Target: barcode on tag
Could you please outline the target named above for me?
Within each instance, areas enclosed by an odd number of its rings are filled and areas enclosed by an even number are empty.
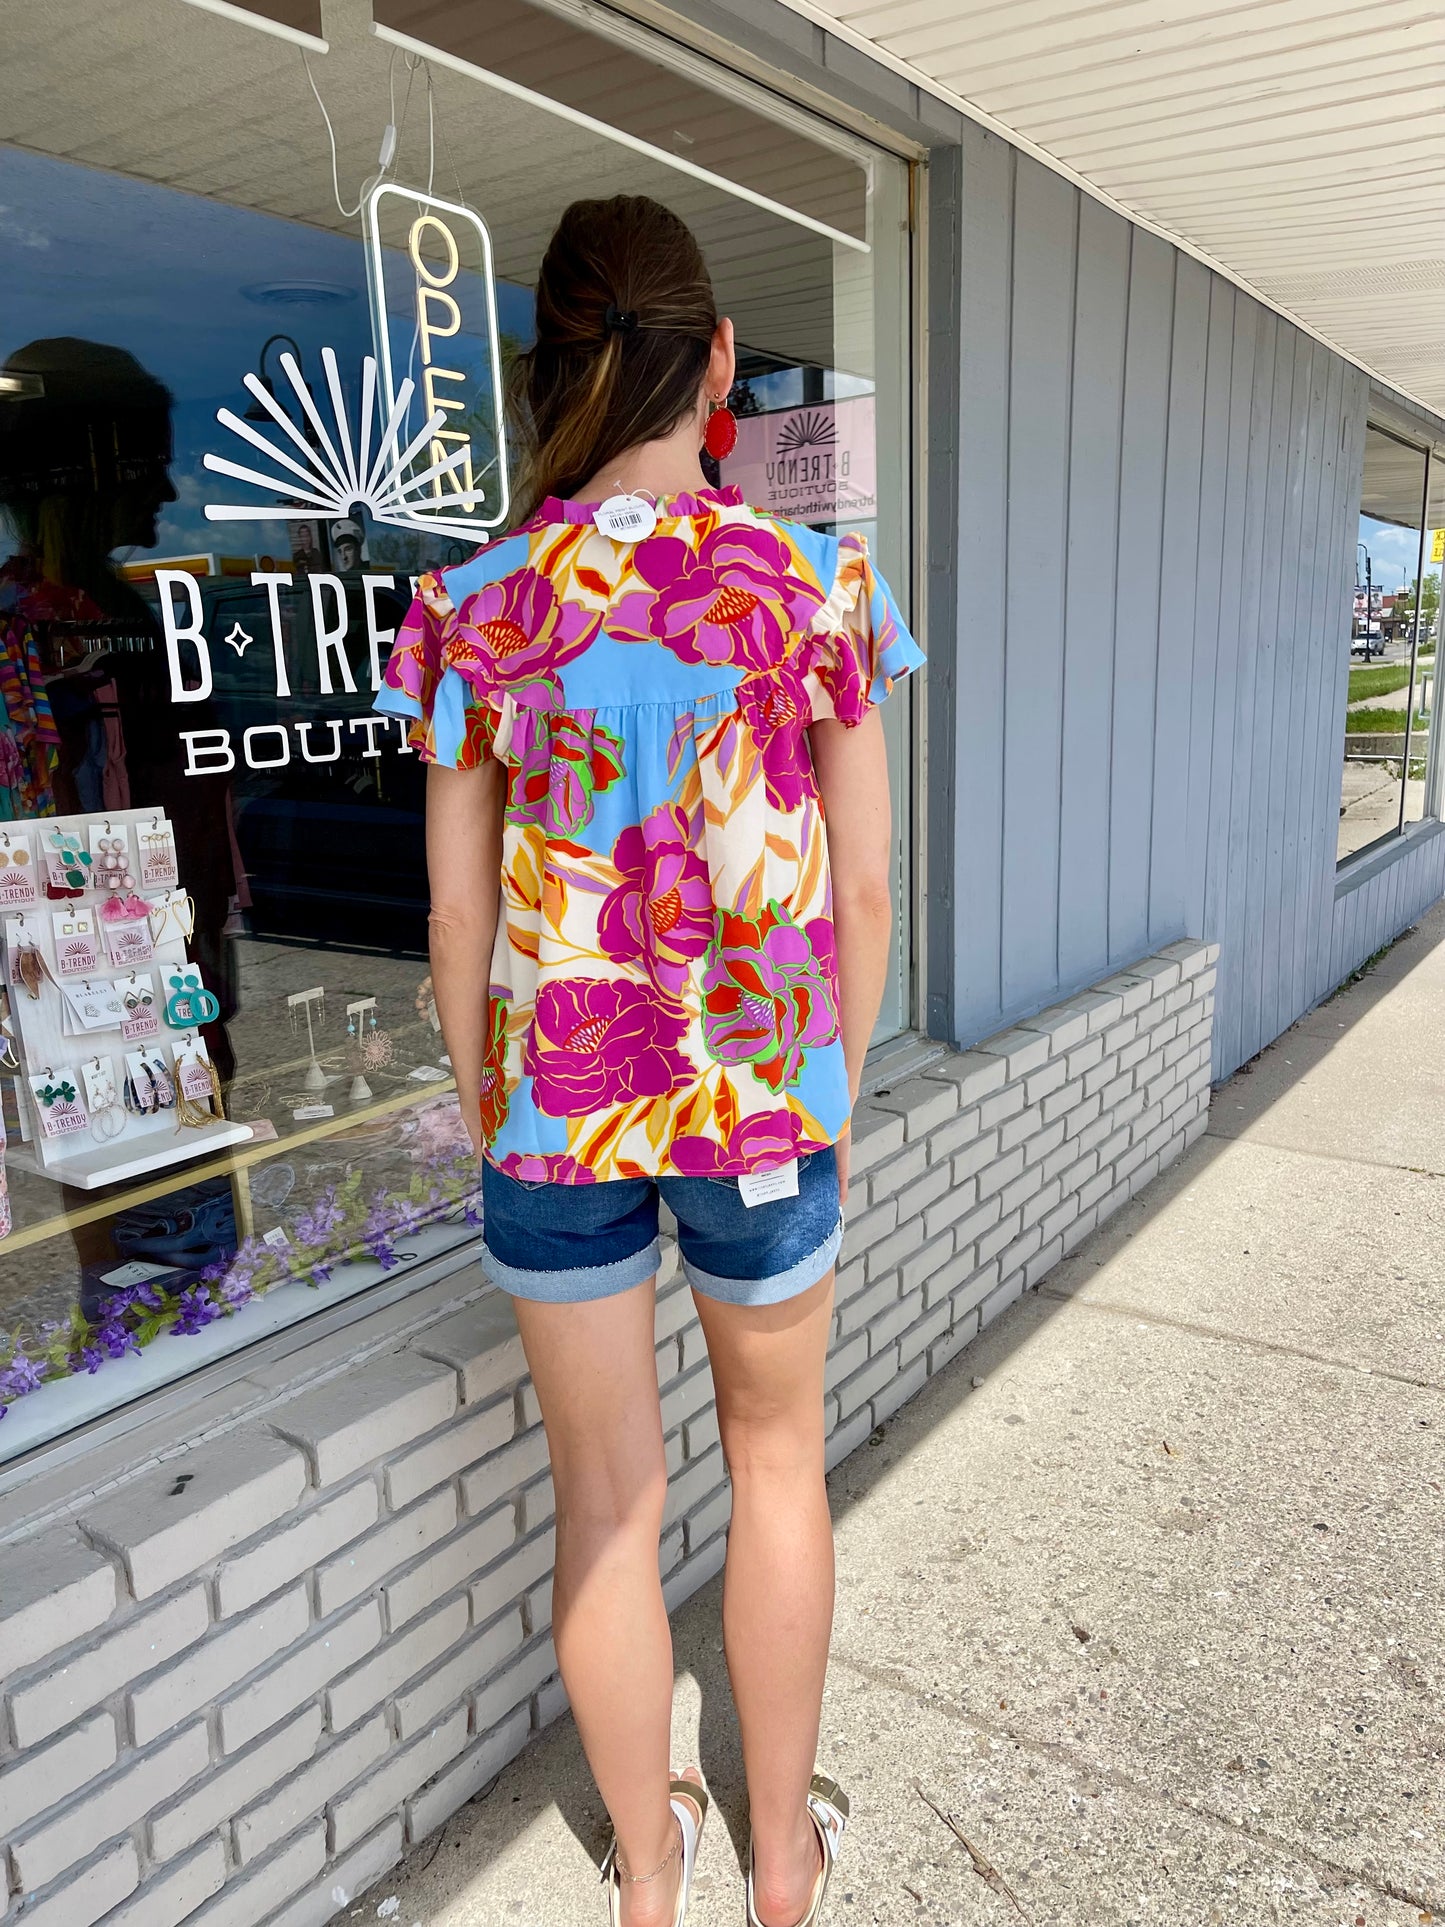
[[[643,498],[625,494],[609,498],[594,511],[594,523],[601,533],[614,540],[633,541],[646,538],[654,533],[658,518],[656,508]]]
[[[798,1195],[798,1162],[796,1158],[771,1171],[745,1174],[738,1179],[739,1196],[745,1207],[750,1208],[769,1202]]]
[[[267,1246],[277,1249],[289,1248],[289,1237],[283,1228],[277,1226],[263,1234],[261,1241]]]

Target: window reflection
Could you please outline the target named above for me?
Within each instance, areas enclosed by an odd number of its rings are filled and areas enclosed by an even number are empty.
[[[1433,674],[1433,636],[1427,619],[1418,626],[1420,591],[1427,460],[1425,452],[1372,424],[1367,429],[1351,623],[1351,661],[1345,723],[1344,758],[1337,858],[1343,861],[1425,815],[1430,735],[1427,674]]]
[[[305,396],[330,423],[329,349],[349,423],[360,421],[368,356],[425,383],[406,227],[380,234],[382,300],[373,320],[362,204],[386,124],[398,129],[389,182],[481,213],[494,250],[499,357],[531,340],[534,269],[562,208],[580,192],[648,192],[670,203],[697,233],[747,354],[749,492],[804,521],[876,532],[882,565],[906,582],[906,170],[767,102],[743,114],[738,98],[510,0],[480,55],[512,80],[429,67],[373,34],[370,4],[334,0],[332,50],[314,69],[333,119],[334,149],[296,51],[228,18],[145,0],[126,9],[128,112],[112,115],[114,8],[78,0],[64,52],[30,34],[0,66],[0,116],[18,144],[0,147],[0,642],[0,926],[23,901],[7,882],[58,833],[120,841],[139,872],[147,835],[171,842],[174,882],[134,881],[137,897],[178,899],[149,962],[150,908],[127,937],[136,963],[114,964],[100,889],[31,903],[42,937],[32,999],[12,942],[0,1022],[0,1089],[7,1142],[0,1174],[0,1458],[339,1298],[470,1242],[477,1186],[428,994],[421,769],[395,725],[370,709],[387,646],[422,569],[463,561],[475,542],[454,528],[397,526],[362,500],[268,492],[205,468],[207,454],[255,463],[261,452],[216,420],[221,409],[273,440],[285,414],[302,472],[319,446]],[[432,387],[469,405],[447,419],[491,489],[501,441],[467,357],[478,266],[421,250],[464,318]],[[63,1027],[53,912],[90,908],[100,992],[124,979],[120,1025],[85,1039]],[[87,1101],[85,1054],[110,1062],[118,1107]],[[248,502],[266,515],[209,517],[206,506]],[[194,1050],[191,1089],[194,1095],[181,1091],[176,1046]],[[891,1023],[905,1022],[906,959],[899,966]],[[154,1049],[165,1062],[128,1078],[129,1056]],[[181,124],[171,110],[178,62],[190,108]],[[645,144],[622,147],[599,127],[609,117]],[[182,970],[196,972],[194,1006],[168,983]],[[398,6],[392,24],[421,34],[424,15]],[[551,116],[547,95],[597,119]]]

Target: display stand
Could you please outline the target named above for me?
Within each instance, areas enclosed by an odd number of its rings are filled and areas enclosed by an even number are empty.
[[[25,1146],[10,1148],[11,1163],[81,1190],[98,1189],[195,1159],[252,1137],[252,1127],[219,1116],[179,1127],[182,1055],[206,1061],[199,1028],[217,1009],[186,949],[194,909],[176,866],[174,838],[167,818],[153,810],[129,809],[8,824],[9,841],[28,847],[31,899],[0,891],[12,1017],[22,1062],[16,1094],[29,1128]],[[150,1109],[121,1101],[137,1053],[146,1056],[165,1073],[150,1079],[140,1072],[132,1083],[152,1094],[171,1088],[172,1100]],[[97,1127],[98,1110],[85,1093],[93,1080],[109,1081],[114,1098],[104,1132]],[[124,899],[147,906],[145,916],[106,919],[103,906]],[[67,988],[101,1020],[84,1027],[66,997]],[[52,898],[46,894],[47,874],[53,887],[69,882],[79,894]],[[127,939],[151,955],[116,960]],[[45,1098],[68,1087],[72,1100],[47,1105]],[[94,963],[65,969],[90,947]],[[150,1001],[133,1009],[129,1003],[146,990]],[[55,1133],[57,1115],[68,1128]]]
[[[86,1143],[68,1156],[59,1156],[43,1164],[35,1155],[36,1139],[23,1148],[12,1145],[5,1154],[9,1167],[31,1171],[73,1188],[89,1191],[131,1180],[251,1139],[254,1134],[251,1124],[219,1120],[214,1125],[187,1130],[181,1140],[172,1121],[170,1141],[157,1140],[155,1134],[127,1149],[124,1139],[110,1146]]]

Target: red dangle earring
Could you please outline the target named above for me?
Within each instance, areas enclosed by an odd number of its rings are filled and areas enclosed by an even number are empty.
[[[738,433],[736,417],[725,402],[712,403],[706,425],[704,439],[704,449],[713,459],[720,462],[730,457],[736,446]]]

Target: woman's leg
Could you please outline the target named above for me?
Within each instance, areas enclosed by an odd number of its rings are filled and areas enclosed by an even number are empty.
[[[559,1665],[591,1770],[612,1820],[623,1865],[633,1873],[647,1873],[666,1858],[679,1832],[669,1806],[669,1746],[673,1683],[672,1645],[659,1576],[658,1550],[666,1483],[655,1357],[655,1281],[591,1302],[556,1304],[513,1300],[546,1430],[556,1495],[557,1538],[552,1625]],[[657,1880],[623,1887],[624,1927],[672,1927],[680,1868],[678,1855]]]
[[[734,1491],[723,1603],[725,1648],[740,1725],[751,1812],[757,1905],[765,1927],[793,1927],[806,1909],[820,1863],[820,1848],[805,1805],[815,1761],[833,1603],[833,1539],[824,1480],[824,1370],[832,1319],[832,1271],[818,1285],[779,1305],[745,1308],[695,1294],[712,1364],[721,1434]]]

